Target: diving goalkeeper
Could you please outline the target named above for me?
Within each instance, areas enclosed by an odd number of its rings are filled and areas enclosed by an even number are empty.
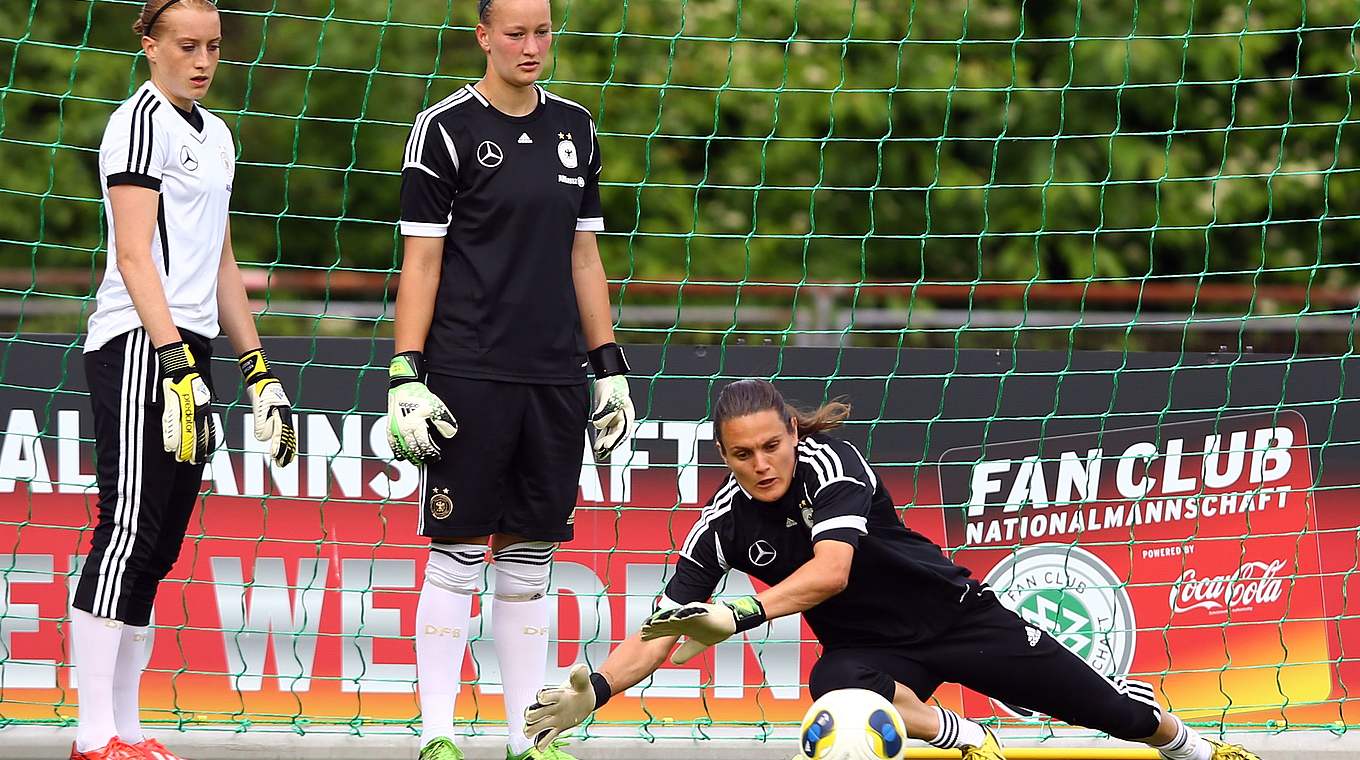
[[[836,401],[807,414],[788,406],[774,385],[761,380],[743,380],[723,388],[713,414],[718,449],[730,472],[685,541],[658,609],[639,631],[614,650],[596,673],[579,664],[564,685],[542,690],[526,714],[526,734],[542,745],[582,721],[612,696],[643,680],[660,666],[681,636],[686,639],[670,659],[679,665],[729,637],[785,615],[801,612],[825,650],[808,677],[813,698],[846,687],[872,690],[892,702],[901,713],[908,735],[943,749],[960,749],[964,760],[1003,760],[1000,744],[987,729],[948,710],[924,704],[944,681],[956,682],[1001,701],[1154,747],[1166,760],[1255,760],[1256,756],[1239,747],[1204,739],[1171,713],[1161,710],[1148,684],[1104,677],[1054,639],[1001,605],[992,591],[943,555],[938,546],[903,525],[884,486],[854,446],[825,434],[848,416],[849,407]],[[771,586],[760,594],[717,604],[707,602],[726,571],[739,569]]]

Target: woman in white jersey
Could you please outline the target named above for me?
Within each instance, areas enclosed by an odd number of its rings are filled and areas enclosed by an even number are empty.
[[[224,122],[195,103],[208,92],[220,55],[221,27],[216,7],[208,0],[152,0],[144,4],[134,27],[149,64],[151,78],[111,115],[99,152],[99,171],[109,228],[107,266],[88,328],[84,357],[95,427],[96,477],[99,491],[98,520],[73,601],[71,637],[79,690],[79,723],[71,758],[174,760],[175,755],[141,732],[137,687],[152,650],[151,614],[157,587],[175,563],[201,485],[203,466],[219,440],[211,413],[210,342],[224,327],[237,351],[252,406],[255,437],[267,443],[276,465],[289,464],[297,450],[289,400],[265,359],[230,241],[228,208],[234,173],[235,144]]]

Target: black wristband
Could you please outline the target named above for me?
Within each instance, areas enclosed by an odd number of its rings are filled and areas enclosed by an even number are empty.
[[[613,695],[612,688],[605,677],[597,671],[590,674],[590,679],[595,695],[595,709],[598,709],[606,704]]]
[[[727,606],[732,609],[736,626],[736,633],[745,632],[761,625],[768,621],[763,605],[756,596],[746,596],[726,602]]]
[[[588,360],[594,375],[597,379],[611,376],[627,374],[631,370],[621,347],[617,343],[609,342],[587,352]]]
[[[423,359],[423,353],[419,351],[407,351],[395,355],[389,365],[389,388],[412,382],[423,382],[425,374]]]
[[[262,348],[257,348],[246,352],[238,358],[238,365],[244,378],[247,383],[253,383],[263,379],[273,377],[271,369]]]
[[[186,344],[182,341],[176,341],[156,348],[158,362],[163,375],[167,377],[177,377],[186,373],[192,369],[193,365],[192,356]]]

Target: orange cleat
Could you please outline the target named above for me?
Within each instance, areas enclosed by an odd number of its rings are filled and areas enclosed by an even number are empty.
[[[133,746],[140,750],[147,760],[186,760],[169,750],[157,740],[148,738]]]
[[[70,760],[145,760],[149,756],[138,747],[129,744],[115,736],[101,749],[84,752],[79,752],[73,742]]]

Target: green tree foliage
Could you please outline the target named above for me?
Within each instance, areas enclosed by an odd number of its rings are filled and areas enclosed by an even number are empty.
[[[1353,131],[1357,10],[1344,0],[1262,3],[1243,0],[977,3],[886,0],[555,0],[556,60],[548,86],[596,112],[605,160],[605,203],[610,235],[602,242],[611,276],[646,281],[1030,281],[1223,276],[1246,282],[1322,281],[1352,285],[1360,197]],[[206,104],[228,120],[241,146],[232,225],[240,259],[274,267],[392,271],[399,259],[395,227],[401,150],[414,113],[481,74],[484,64],[470,32],[474,3],[236,0],[225,4],[226,61]],[[137,6],[122,0],[15,0],[0,9],[0,266],[100,268],[101,220],[94,157],[107,113],[146,76],[129,27]]]

